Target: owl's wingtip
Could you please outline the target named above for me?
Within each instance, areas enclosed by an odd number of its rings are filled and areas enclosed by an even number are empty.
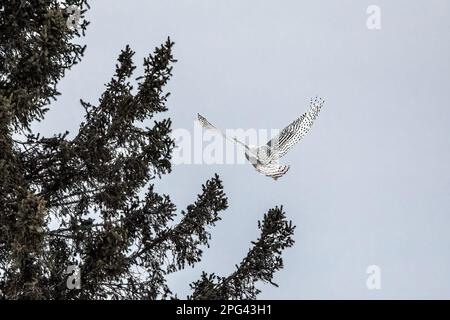
[[[197,113],[197,119],[201,122],[206,120],[206,118],[201,115],[202,114]]]

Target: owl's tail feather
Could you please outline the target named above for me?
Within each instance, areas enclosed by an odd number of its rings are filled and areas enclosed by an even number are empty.
[[[276,180],[285,174],[289,170],[290,166],[288,165],[280,165],[276,163],[267,163],[269,164],[261,165],[256,165],[255,167],[257,171],[263,174],[268,177],[270,177]]]

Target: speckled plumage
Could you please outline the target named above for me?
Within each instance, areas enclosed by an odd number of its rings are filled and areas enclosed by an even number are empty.
[[[310,105],[310,109],[286,127],[275,137],[266,144],[258,147],[252,147],[245,144],[235,138],[228,137],[222,132],[214,126],[204,117],[198,114],[198,119],[201,125],[206,129],[214,130],[219,132],[228,140],[241,145],[245,147],[245,155],[247,159],[255,168],[259,172],[276,180],[285,174],[289,169],[289,165],[283,165],[279,164],[279,159],[287,153],[296,143],[302,139],[311,128],[325,101],[320,98],[311,99]]]

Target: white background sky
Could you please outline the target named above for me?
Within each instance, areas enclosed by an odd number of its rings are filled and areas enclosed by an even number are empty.
[[[256,173],[250,165],[180,165],[174,167],[173,173],[156,182],[158,191],[169,193],[180,210],[192,202],[201,190],[201,184],[217,172],[223,180],[230,206],[213,232],[211,247],[197,266],[170,277],[171,287],[182,297],[189,293],[188,283],[197,280],[202,270],[228,276],[240,261],[257,235],[257,222],[269,208],[282,203],[288,216],[296,225],[295,246],[284,253],[285,267],[274,279],[281,287],[262,286],[260,298],[277,299],[324,298],[450,298],[450,86],[450,1],[275,1],[237,0],[119,1],[95,0],[87,17],[92,22],[83,41],[88,46],[84,60],[69,73],[58,87],[63,94],[51,109],[46,120],[36,126],[42,133],[50,134],[67,130],[75,133],[83,114],[79,98],[95,104],[113,73],[117,56],[127,43],[136,51],[137,77],[142,70],[141,59],[169,36],[176,42],[174,53],[179,62],[174,66],[174,77],[168,88],[172,93],[169,106],[174,128],[186,128],[192,131],[197,111],[222,128],[281,128],[306,110],[311,96],[320,95],[326,99],[326,103],[310,134],[283,159],[291,168],[287,175],[276,182]],[[372,264],[380,265],[382,272],[382,290],[369,291],[366,287],[366,267]],[[366,9],[372,3],[381,7],[381,31],[371,31],[366,28]]]

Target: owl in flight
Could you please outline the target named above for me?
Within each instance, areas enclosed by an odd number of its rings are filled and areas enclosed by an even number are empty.
[[[285,174],[289,169],[289,165],[283,165],[279,164],[279,159],[287,153],[310,129],[314,121],[317,117],[325,101],[317,97],[311,100],[310,105],[310,109],[286,127],[276,136],[264,145],[258,146],[247,145],[234,137],[229,137],[214,126],[204,117],[198,114],[198,120],[203,128],[213,130],[219,133],[227,140],[242,146],[245,148],[245,155],[247,159],[255,168],[259,172],[276,180]]]

